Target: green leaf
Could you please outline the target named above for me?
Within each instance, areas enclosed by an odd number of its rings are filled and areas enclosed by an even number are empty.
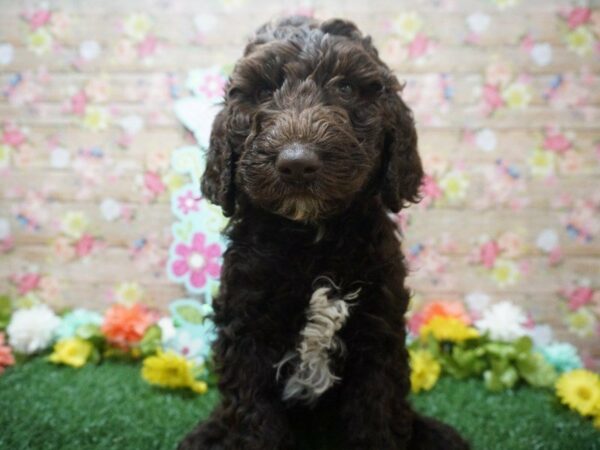
[[[0,295],[0,330],[4,330],[8,326],[12,313],[12,302],[9,296],[5,295]]]
[[[147,356],[156,353],[157,349],[160,348],[162,334],[161,329],[157,325],[153,325],[147,329],[139,345],[140,350],[143,356]]]
[[[528,383],[533,386],[542,387],[549,387],[553,385],[558,375],[554,368],[540,353],[532,352],[517,360],[516,365],[520,375]]]

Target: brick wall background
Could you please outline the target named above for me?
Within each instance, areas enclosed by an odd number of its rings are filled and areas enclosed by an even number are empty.
[[[169,205],[170,193],[181,184],[180,176],[169,167],[170,152],[193,141],[172,113],[173,102],[189,94],[189,70],[216,66],[225,71],[241,54],[246,38],[263,22],[281,14],[295,12],[325,18],[340,16],[353,20],[367,34],[371,34],[383,58],[406,83],[405,98],[415,111],[427,173],[424,202],[397,217],[407,231],[405,248],[414,270],[410,280],[419,302],[435,299],[462,299],[475,306],[506,299],[524,306],[534,324],[548,324],[555,337],[576,343],[590,360],[600,358],[600,189],[600,3],[540,0],[295,1],[203,0],[18,2],[1,0],[0,15],[0,290],[30,301],[36,297],[59,307],[78,305],[101,309],[114,297],[140,298],[161,307],[184,294],[183,287],[168,280],[165,271],[173,217]]]

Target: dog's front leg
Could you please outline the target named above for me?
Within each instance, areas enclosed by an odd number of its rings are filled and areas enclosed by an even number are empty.
[[[275,388],[273,363],[268,358],[269,350],[255,341],[252,337],[226,337],[228,333],[221,333],[215,347],[220,369],[219,389],[222,395],[222,402],[213,412],[210,418],[201,424],[185,438],[179,446],[179,450],[293,450],[292,435],[280,397]]]
[[[383,331],[385,327],[383,321],[371,327],[371,331],[355,338],[352,343],[348,343],[348,357],[342,381],[342,400],[341,417],[346,439],[346,450],[408,450],[412,427],[413,413],[406,398],[409,390],[408,366],[406,350],[400,345],[400,339],[390,331],[380,334],[373,330]],[[368,324],[368,319],[363,322]]]

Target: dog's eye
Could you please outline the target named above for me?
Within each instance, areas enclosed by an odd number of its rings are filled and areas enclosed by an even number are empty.
[[[262,87],[256,91],[256,97],[257,101],[262,102],[266,101],[266,100],[270,99],[273,93],[273,88],[269,86],[264,86]]]
[[[344,80],[337,84],[337,89],[340,94],[344,96],[348,96],[352,95],[353,91],[353,87],[352,86],[348,81]]]

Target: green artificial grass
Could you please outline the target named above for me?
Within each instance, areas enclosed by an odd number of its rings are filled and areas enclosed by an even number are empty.
[[[218,399],[215,389],[202,397],[187,391],[166,391],[149,386],[141,379],[138,366],[112,362],[76,369],[52,365],[40,357],[21,366],[8,369],[0,378],[0,448],[13,450],[28,449],[78,449],[111,449],[128,450],[173,449],[178,441],[202,418],[207,416]],[[418,410],[454,425],[471,441],[475,450],[600,450],[600,433],[586,420],[562,407],[551,392],[524,387],[514,391],[495,394],[487,392],[481,382],[474,380],[458,381],[444,377],[432,391],[415,396],[414,403]]]

